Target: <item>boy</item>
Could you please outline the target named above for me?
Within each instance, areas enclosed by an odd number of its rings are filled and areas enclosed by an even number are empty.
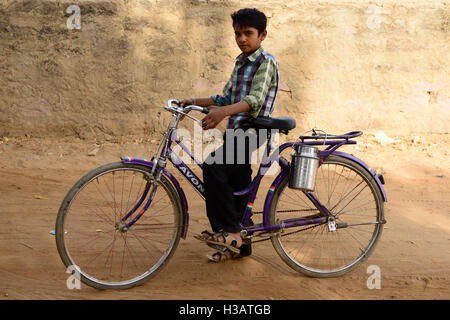
[[[236,42],[242,53],[238,56],[230,79],[223,89],[223,95],[216,95],[206,98],[186,99],[182,101],[182,106],[193,104],[209,108],[211,112],[202,119],[202,128],[206,130],[215,128],[225,117],[229,116],[227,128],[224,138],[224,144],[207,158],[203,165],[203,174],[205,189],[207,215],[213,232],[205,231],[195,237],[220,250],[209,257],[211,261],[218,262],[250,255],[252,245],[244,243],[240,235],[241,228],[239,222],[249,197],[233,197],[233,192],[245,189],[251,183],[252,173],[249,154],[265,142],[264,138],[258,139],[258,146],[252,146],[248,143],[235,143],[241,140],[232,135],[238,129],[246,130],[250,128],[247,121],[250,117],[265,116],[270,116],[273,110],[278,87],[278,69],[277,64],[273,56],[266,52],[261,45],[267,34],[266,26],[268,21],[265,15],[257,9],[240,9],[231,15],[234,29]],[[245,160],[243,164],[238,162],[235,157],[245,151]],[[230,143],[234,144],[230,149],[225,146]],[[227,150],[234,153],[227,155]],[[220,159],[225,161],[210,161]]]

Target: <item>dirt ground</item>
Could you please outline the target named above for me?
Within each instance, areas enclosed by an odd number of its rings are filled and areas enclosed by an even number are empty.
[[[450,299],[450,179],[450,138],[448,134],[392,137],[396,142],[383,146],[374,140],[374,134],[366,134],[358,139],[358,146],[346,146],[346,151],[360,157],[373,168],[383,173],[388,201],[385,205],[386,224],[376,250],[366,262],[350,273],[341,277],[329,279],[308,278],[291,270],[276,254],[269,241],[254,245],[254,255],[245,259],[218,264],[209,263],[205,257],[210,251],[205,245],[194,239],[193,235],[208,227],[204,203],[198,194],[183,180],[182,185],[189,199],[190,223],[187,240],[182,240],[173,258],[161,273],[144,285],[124,291],[100,291],[82,284],[81,289],[69,290],[66,285],[68,275],[57,253],[54,236],[49,233],[55,228],[55,221],[59,206],[66,193],[80,176],[99,165],[119,160],[119,156],[132,156],[148,158],[156,146],[155,142],[131,137],[94,145],[95,141],[66,139],[54,140],[3,137],[0,146],[0,299],[253,299],[446,299]],[[367,268],[371,265],[379,266],[381,271],[381,288],[370,290],[367,286]],[[261,189],[263,193],[255,205],[255,210],[261,207],[266,189]],[[89,152],[98,147],[96,156],[88,156]],[[265,186],[274,178],[268,177]]]

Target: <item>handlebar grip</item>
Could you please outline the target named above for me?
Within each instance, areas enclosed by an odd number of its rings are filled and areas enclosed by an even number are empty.
[[[204,107],[202,111],[202,113],[207,114],[208,114],[210,110],[208,108]]]

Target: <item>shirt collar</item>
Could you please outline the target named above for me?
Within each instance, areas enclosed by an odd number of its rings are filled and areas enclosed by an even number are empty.
[[[250,62],[254,62],[264,51],[264,49],[261,45],[256,51],[249,56],[247,57],[242,53],[235,59],[242,62],[244,62],[247,58]]]

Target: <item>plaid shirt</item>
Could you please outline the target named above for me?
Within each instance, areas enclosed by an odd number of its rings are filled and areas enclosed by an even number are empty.
[[[234,104],[243,100],[247,102],[251,109],[249,112],[244,112],[232,115],[229,118],[227,128],[232,129],[236,129],[242,127],[250,117],[265,116],[270,116],[273,111],[275,104],[275,100],[278,88],[279,77],[277,64],[273,56],[261,47],[248,57],[241,54],[236,58],[236,62],[230,78],[223,90],[223,95],[215,95],[211,96],[217,106],[224,106]]]

